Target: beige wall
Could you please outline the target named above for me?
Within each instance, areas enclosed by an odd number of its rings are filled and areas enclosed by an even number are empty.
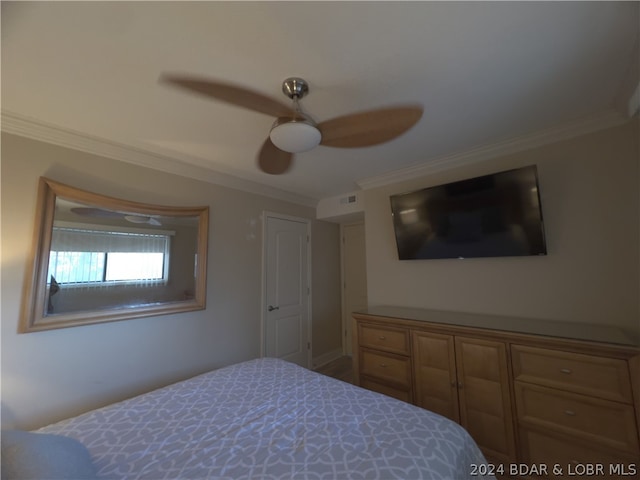
[[[1,175],[1,215],[2,417],[3,427],[33,428],[209,369],[259,356],[262,276],[262,236],[261,215],[264,210],[313,219],[314,209],[140,167],[3,133]],[[39,176],[46,176],[67,184],[134,201],[172,205],[210,205],[209,255],[206,310],[202,311],[17,335],[17,326],[23,281],[33,228],[37,184]],[[319,337],[313,340],[313,356],[335,349],[334,340],[329,332],[340,317],[339,277],[339,229],[337,225],[313,220],[312,225],[312,276],[313,333]],[[333,333],[339,342],[340,327]]]
[[[638,330],[639,308],[639,172],[638,121],[623,126],[479,164],[365,192],[368,292],[370,305],[404,305],[412,307],[620,325]],[[389,195],[530,164],[537,164],[549,255],[541,257],[508,257],[483,259],[398,261],[390,212]]]

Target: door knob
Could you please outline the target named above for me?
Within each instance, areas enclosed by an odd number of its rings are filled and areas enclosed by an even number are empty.
[[[270,312],[276,310],[280,309],[279,308],[278,306],[275,307],[271,305],[268,306],[268,311]]]

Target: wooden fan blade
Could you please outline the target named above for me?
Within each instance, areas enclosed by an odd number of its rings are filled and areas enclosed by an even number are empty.
[[[380,144],[394,139],[414,126],[422,116],[423,110],[422,106],[417,105],[413,106],[406,106],[385,108],[362,112],[339,117],[320,123],[318,127],[322,134],[321,145],[333,147],[348,148],[363,147]]]
[[[96,217],[111,218],[120,218],[124,217],[124,214],[114,211],[106,210],[98,208],[90,207],[74,207],[69,210],[74,213],[79,215]]]
[[[189,91],[198,93],[217,100],[254,111],[276,117],[293,115],[296,112],[291,108],[265,95],[240,86],[209,79],[204,79],[190,76],[186,76],[165,74],[160,77],[160,82],[185,89]]]
[[[276,175],[284,173],[290,168],[293,162],[293,154],[279,149],[275,146],[269,138],[267,138],[260,151],[258,157],[258,164],[261,170],[266,173]]]

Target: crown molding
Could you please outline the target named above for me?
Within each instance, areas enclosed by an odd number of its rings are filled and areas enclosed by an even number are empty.
[[[461,152],[436,158],[421,164],[389,172],[381,175],[363,178],[355,182],[363,190],[375,188],[401,182],[447,170],[477,163],[491,159],[512,154],[576,137],[597,131],[617,126],[627,122],[629,118],[617,111],[612,109],[587,117],[582,118],[559,126],[506,140],[501,142],[482,146]]]
[[[177,158],[166,156],[121,143],[115,142],[51,124],[2,109],[1,118],[1,128],[4,132],[145,167],[177,175],[310,207],[316,207],[317,200],[218,171]],[[447,170],[477,163],[487,160],[558,142],[597,131],[617,126],[629,121],[628,117],[615,110],[608,110],[603,112],[552,128],[500,142],[433,159],[425,163],[389,172],[381,175],[363,178],[355,182],[359,188],[365,190],[401,182]],[[192,159],[197,162],[202,160]]]
[[[2,109],[1,116],[1,130],[4,132],[63,147],[117,160],[128,163],[180,176],[199,180],[218,185],[269,197],[305,206],[315,207],[317,203],[316,199],[289,192],[235,176],[231,174],[218,171],[177,158],[166,156],[121,143],[116,142],[58,126]],[[202,160],[192,159],[197,162]]]

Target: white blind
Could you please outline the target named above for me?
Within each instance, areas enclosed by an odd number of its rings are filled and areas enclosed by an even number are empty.
[[[53,227],[52,235],[51,250],[61,252],[140,252],[165,253],[168,249],[169,236],[165,234],[147,233],[137,233],[118,231],[106,231],[61,227]]]

